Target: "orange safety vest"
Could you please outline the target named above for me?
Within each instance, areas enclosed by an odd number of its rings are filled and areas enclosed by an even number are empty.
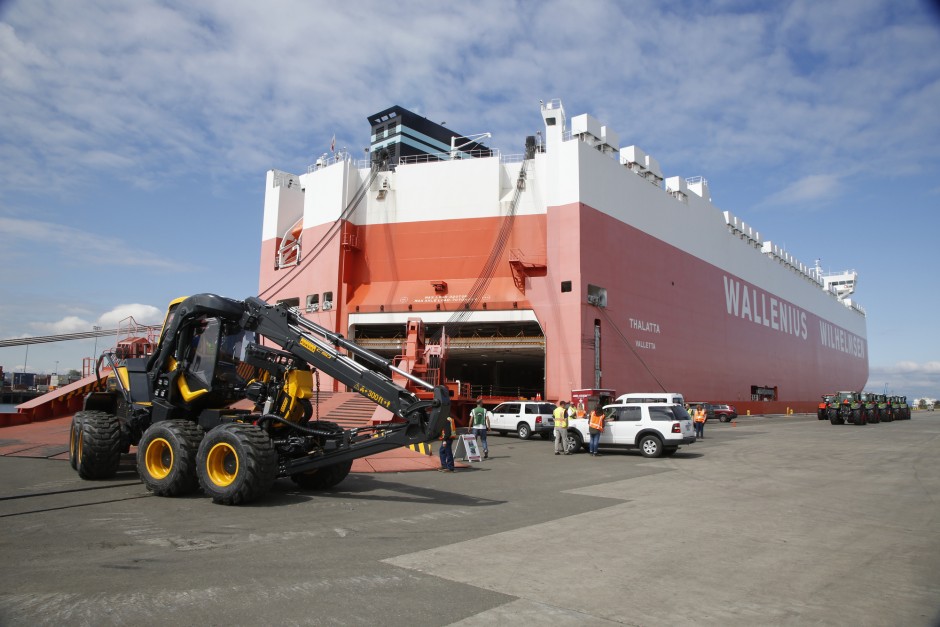
[[[695,409],[693,417],[694,422],[701,423],[706,422],[707,415],[705,409]]]
[[[456,428],[455,423],[452,417],[446,417],[446,423],[442,430],[439,440],[452,439],[456,439]]]
[[[592,412],[589,424],[590,429],[596,429],[600,431],[604,430],[605,417],[603,413],[599,415]]]

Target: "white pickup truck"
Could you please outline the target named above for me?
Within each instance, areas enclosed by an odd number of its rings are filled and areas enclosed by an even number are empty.
[[[681,445],[695,443],[695,435],[691,417],[682,405],[663,403],[619,403],[605,406],[605,427],[600,437],[599,446],[626,449],[638,448],[644,457],[653,457],[668,456],[674,454]],[[587,448],[589,437],[588,417],[569,420],[568,431],[568,452],[575,453]]]

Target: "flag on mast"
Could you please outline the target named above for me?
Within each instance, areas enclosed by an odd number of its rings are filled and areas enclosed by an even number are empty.
[[[335,152],[335,138],[336,140],[335,133],[334,133],[331,140],[330,149],[331,152]]]

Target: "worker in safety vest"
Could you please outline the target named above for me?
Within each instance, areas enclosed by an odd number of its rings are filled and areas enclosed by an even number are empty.
[[[704,439],[704,427],[707,417],[706,411],[702,405],[698,405],[693,413],[693,419],[696,436],[696,439]]]
[[[470,411],[470,420],[473,434],[480,442],[482,446],[483,454],[484,459],[488,458],[487,431],[490,426],[489,414],[483,405],[483,400],[478,400],[475,408]]]
[[[567,408],[568,404],[566,401],[560,400],[557,408],[553,411],[554,427],[554,443],[555,455],[564,454],[569,454],[567,450],[567,426],[568,422],[567,415]]]
[[[583,400],[578,402],[576,413],[576,417],[580,419],[585,417],[586,411],[584,405]]]
[[[439,456],[441,464],[440,472],[455,472],[455,467],[453,453],[453,442],[456,437],[456,426],[452,417],[448,416],[446,420],[439,439],[441,440],[439,452]]]
[[[578,417],[576,407],[574,403],[568,402],[567,406],[567,410],[566,414],[568,421],[573,420]]]
[[[599,456],[598,447],[600,437],[604,429],[605,423],[605,414],[602,408],[598,405],[593,411],[590,416],[589,423],[589,432],[590,436],[589,451],[592,456]]]

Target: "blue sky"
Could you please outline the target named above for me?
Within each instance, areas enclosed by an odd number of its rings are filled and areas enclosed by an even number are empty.
[[[940,397],[940,352],[937,239],[940,221],[940,11],[927,0],[894,0],[653,2],[555,1],[412,2],[86,1],[0,0],[0,338],[90,330],[93,325],[111,327],[130,314],[140,323],[157,323],[170,299],[204,290],[238,298],[256,294],[265,172],[272,167],[300,174],[336,140],[358,156],[369,141],[368,115],[397,103],[466,134],[490,131],[489,144],[507,153],[521,153],[525,136],[540,128],[539,99],[561,98],[570,116],[588,112],[658,159],[666,176],[705,176],[716,206],[733,212],[809,266],[819,257],[824,270],[856,269],[861,276],[855,298],[867,311],[872,390]],[[80,370],[82,357],[92,355],[93,340],[31,346],[28,371]],[[0,363],[7,372],[22,368],[27,351],[17,347],[0,349]]]

